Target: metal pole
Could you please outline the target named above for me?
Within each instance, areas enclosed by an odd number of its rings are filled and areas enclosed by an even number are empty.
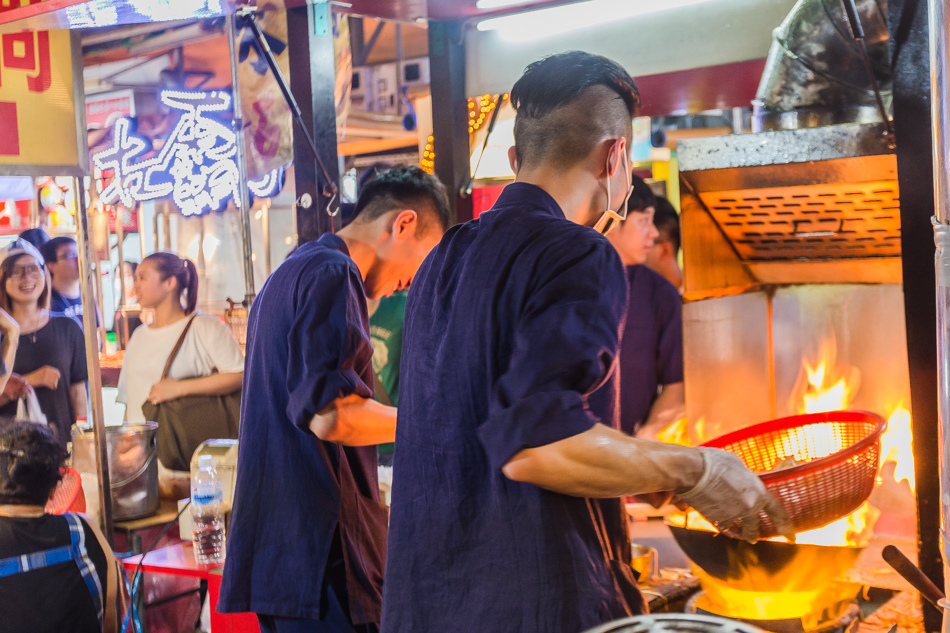
[[[140,256],[140,262],[146,257],[147,249],[145,232],[144,209],[144,203],[138,202],[136,208],[137,227],[139,234]],[[157,222],[156,224],[156,232],[157,230]],[[156,218],[157,216],[157,210],[156,212]]]
[[[929,31],[931,78],[931,94],[935,216],[933,220],[935,234],[936,298],[938,378],[938,433],[941,512],[940,531],[944,573],[944,594],[950,596],[950,542],[946,531],[950,528],[950,448],[947,442],[950,437],[950,334],[950,129],[950,100],[947,96],[950,85],[947,72],[950,67],[950,49],[944,0],[929,0]],[[942,627],[943,633],[950,633],[950,613],[944,599]]]
[[[404,74],[403,53],[403,47],[402,26],[398,22],[395,26],[396,69],[396,77],[395,90],[397,113],[401,118],[403,114],[402,99],[402,86]]]
[[[125,235],[122,220],[122,212],[120,206],[115,206],[116,212],[115,225],[117,241],[118,275],[120,290],[120,295],[117,304],[119,310],[123,307],[126,294],[126,288],[125,275],[123,274],[124,250],[124,243]],[[112,274],[115,275],[115,269]]]
[[[232,86],[233,119],[232,125],[236,135],[239,197],[238,204],[241,216],[241,229],[245,283],[245,307],[249,308],[255,296],[255,288],[252,257],[251,230],[251,208],[248,184],[244,127],[242,105],[240,97],[238,44],[236,40],[235,20],[232,14],[225,18],[228,32]]]
[[[470,169],[470,140],[468,130],[468,103],[465,88],[465,68],[464,23],[430,21],[428,31],[431,79],[434,147],[435,155],[435,173],[449,191],[449,202],[457,222],[464,222],[473,218],[473,205],[471,196],[462,196],[471,177]]]
[[[158,208],[156,203],[155,215],[153,217],[153,252],[157,252],[160,250],[159,233],[159,223],[162,212]],[[144,258],[145,249],[143,246],[143,260]]]
[[[269,210],[270,204],[269,200],[263,204],[261,209],[262,215],[262,230],[264,246],[265,268],[265,274],[269,277],[272,271],[271,256],[270,231]]]
[[[172,251],[171,228],[171,202],[166,200],[163,213],[163,226],[164,250],[168,251]]]
[[[74,178],[74,188],[77,198],[77,206],[78,244],[81,290],[84,312],[85,349],[86,353],[90,407],[93,423],[93,430],[96,449],[96,465],[99,491],[100,509],[100,526],[111,547],[113,544],[113,525],[112,502],[106,434],[102,401],[102,387],[99,360],[99,352],[96,337],[89,334],[96,331],[96,309],[93,294],[95,270],[93,264],[94,260],[94,250],[90,237],[88,217],[82,178]]]

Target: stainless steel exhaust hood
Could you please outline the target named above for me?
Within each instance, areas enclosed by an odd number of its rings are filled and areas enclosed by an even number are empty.
[[[687,299],[733,293],[764,284],[858,282],[901,282],[899,196],[893,139],[887,138],[869,72],[883,91],[882,107],[890,101],[890,71],[886,0],[856,0],[857,17],[863,25],[868,56],[866,65],[862,45],[856,42],[841,0],[800,0],[773,34],[773,43],[754,105],[753,128],[757,133],[682,141],[678,146]]]
[[[832,126],[689,140],[678,144],[687,299],[732,292],[767,283],[900,282],[900,216],[895,154],[886,141],[883,124],[845,124]]]

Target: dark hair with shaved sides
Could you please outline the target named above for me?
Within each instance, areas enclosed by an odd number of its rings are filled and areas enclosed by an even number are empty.
[[[420,229],[426,233],[435,223],[443,233],[452,223],[451,214],[445,188],[436,177],[415,166],[400,165],[380,173],[365,185],[359,195],[354,213],[353,223],[370,222],[393,210],[411,209],[417,212]]]
[[[548,162],[560,167],[570,167],[586,159],[601,140],[631,135],[632,118],[638,114],[640,105],[639,91],[634,80],[624,68],[608,58],[579,51],[573,51],[550,56],[529,65],[511,91],[511,102],[517,114],[514,129],[515,149],[519,170],[523,167]]]

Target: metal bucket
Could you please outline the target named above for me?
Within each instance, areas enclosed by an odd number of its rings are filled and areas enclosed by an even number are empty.
[[[159,510],[159,498],[157,457],[157,424],[152,421],[139,424],[106,427],[110,480],[112,492],[114,520],[119,521],[136,519],[152,515]],[[72,436],[73,467],[82,473],[96,473],[96,448],[93,432],[81,433],[74,429]]]

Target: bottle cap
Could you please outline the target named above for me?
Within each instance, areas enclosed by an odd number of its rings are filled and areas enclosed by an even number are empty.
[[[200,455],[198,459],[198,465],[199,469],[204,468],[215,467],[215,460],[213,455]]]

